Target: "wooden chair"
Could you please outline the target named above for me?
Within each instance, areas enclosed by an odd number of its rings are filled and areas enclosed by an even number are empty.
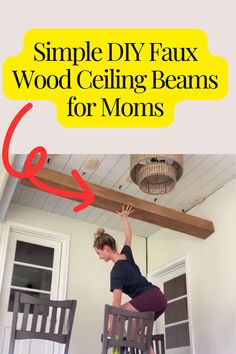
[[[154,320],[154,312],[138,312],[128,311],[124,309],[107,305],[105,305],[104,323],[103,334],[103,341],[102,354],[107,354],[109,348],[116,348],[114,347],[122,348],[121,352],[125,353],[138,354],[149,354],[150,350],[152,335],[153,326]],[[113,317],[112,326],[110,337],[108,337],[108,321],[110,314]]]
[[[77,301],[75,300],[56,301],[35,297],[22,293],[16,292],[13,311],[13,316],[10,343],[9,354],[14,354],[15,340],[30,339],[39,339],[52,341],[65,344],[65,349],[64,353],[68,354],[69,345],[74,317]],[[23,305],[23,315],[19,316],[20,309]],[[51,317],[50,321],[47,320],[51,311]],[[31,316],[29,312],[33,313]]]
[[[158,335],[153,335],[152,338],[152,346],[156,354],[165,354],[165,347],[164,338],[164,334],[156,334]]]

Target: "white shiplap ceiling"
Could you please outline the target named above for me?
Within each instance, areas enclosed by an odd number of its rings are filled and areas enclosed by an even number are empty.
[[[45,167],[69,174],[72,169],[77,169],[84,179],[93,183],[100,185],[146,200],[178,210],[187,211],[191,209],[234,178],[236,177],[236,155],[184,155],[184,172],[182,177],[177,183],[175,188],[170,193],[160,196],[153,196],[144,193],[129,179],[129,161],[130,155],[53,155],[49,156]],[[16,189],[12,201],[16,203],[73,218],[110,228],[121,231],[123,227],[117,214],[99,209],[91,206],[84,210],[78,213],[73,212],[73,207],[79,203],[52,195],[23,186],[19,184]],[[132,219],[131,221],[133,232],[138,235],[146,238],[158,230],[158,226],[153,225],[137,220]],[[95,159],[99,160],[95,169],[90,169],[90,161]]]

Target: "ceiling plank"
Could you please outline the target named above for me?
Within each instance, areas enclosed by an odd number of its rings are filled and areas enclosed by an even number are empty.
[[[214,227],[211,221],[187,214],[137,198],[90,182],[86,182],[89,187],[95,196],[95,200],[93,206],[109,211],[115,212],[120,209],[123,204],[132,206],[135,210],[131,215],[132,218],[137,219],[177,231],[204,239],[210,236],[214,231]],[[71,176],[57,171],[46,168],[42,168],[36,175],[37,178],[46,184],[61,189],[66,189],[72,191],[81,191],[81,188]],[[24,179],[20,182],[29,187],[38,189],[28,180]]]

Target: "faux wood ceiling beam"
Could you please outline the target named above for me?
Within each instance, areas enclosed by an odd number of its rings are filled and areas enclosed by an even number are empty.
[[[214,231],[214,227],[212,222],[198,217],[187,214],[137,198],[105,187],[88,182],[86,182],[89,187],[95,196],[94,206],[108,211],[115,212],[120,209],[123,204],[132,206],[135,210],[131,215],[132,218],[141,220],[146,222],[194,236],[204,239],[210,236]],[[81,191],[81,189],[72,177],[69,175],[46,168],[42,168],[37,174],[36,177],[46,184],[57,188],[70,190],[71,191]],[[21,183],[29,187],[36,188],[29,180],[22,179]]]

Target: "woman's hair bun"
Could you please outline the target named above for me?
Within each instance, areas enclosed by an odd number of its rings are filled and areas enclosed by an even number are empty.
[[[104,229],[100,227],[100,229],[99,227],[94,235],[94,242],[93,246],[98,249],[104,249],[105,246],[109,246],[113,251],[117,251],[117,248],[115,239],[110,235],[106,233]]]
[[[105,234],[105,230],[102,228],[98,228],[95,234],[94,233],[95,240],[98,236],[99,237]]]

